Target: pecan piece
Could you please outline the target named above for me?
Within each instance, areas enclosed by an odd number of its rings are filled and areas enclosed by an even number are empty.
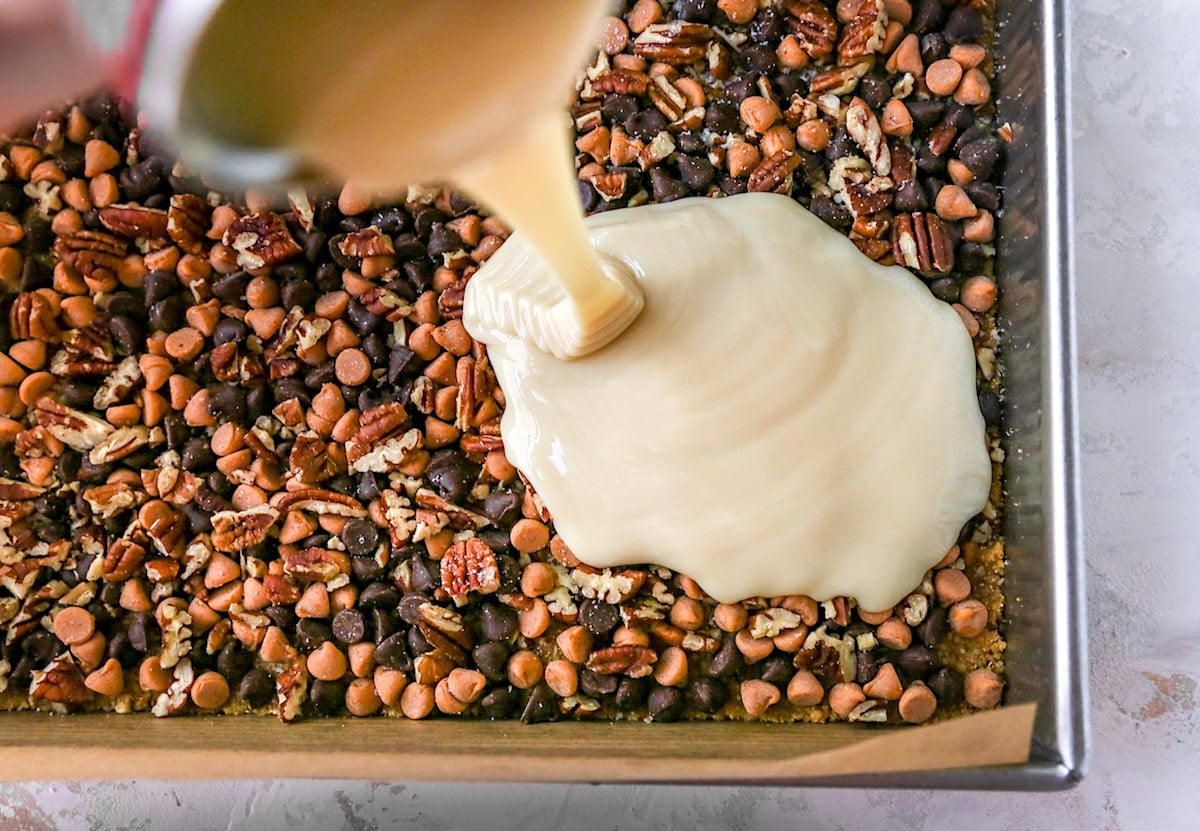
[[[167,238],[168,215],[165,210],[148,208],[132,204],[122,204],[102,208],[97,216],[104,227],[116,234],[126,238],[163,239]]]
[[[660,75],[655,75],[648,87],[649,97],[654,106],[671,122],[679,120],[688,109],[688,102],[686,98],[671,82],[667,77]]]
[[[887,22],[882,0],[862,0],[850,20],[845,23],[838,45],[838,58],[840,63],[847,64],[877,53],[882,46]]]
[[[299,588],[280,574],[267,573],[262,579],[262,585],[272,605],[292,605],[300,600],[302,593]]]
[[[101,565],[99,577],[106,582],[121,582],[130,578],[144,562],[146,556],[146,552],[143,546],[127,538],[119,538],[110,544]]]
[[[830,69],[819,73],[813,77],[810,83],[810,92],[815,93],[827,93],[833,95],[845,95],[856,89],[861,79],[870,70],[872,63],[869,59],[857,63]]]
[[[122,427],[115,430],[89,452],[89,461],[94,465],[101,465],[120,460],[162,439],[162,431],[158,428],[148,428],[142,424],[129,427]]]
[[[492,594],[500,588],[500,581],[497,561],[492,548],[476,537],[456,542],[447,550],[440,563],[441,585],[456,602],[464,600],[469,593],[473,591],[483,594]]]
[[[677,21],[666,23],[654,24],[646,28],[635,40],[633,46],[636,55],[652,62],[659,62],[677,66],[690,64],[706,59],[709,43],[714,39],[714,30],[706,24]]]
[[[203,198],[192,194],[176,194],[171,197],[167,214],[167,235],[186,253],[195,256],[205,256],[206,236],[211,214],[211,208]]]
[[[185,516],[162,500],[154,500],[147,503],[140,509],[138,517],[140,524],[161,553],[171,557],[180,556],[184,553],[185,537],[188,525]]]
[[[888,176],[891,171],[891,154],[877,118],[866,102],[857,96],[852,99],[846,111],[846,127],[849,134],[863,151],[878,176]]]
[[[885,209],[891,205],[894,197],[891,180],[880,177],[876,177],[865,183],[851,183],[845,186],[845,198],[848,203],[848,208],[855,217],[861,217],[876,213]]]
[[[98,410],[103,410],[126,399],[143,376],[136,353],[127,357],[117,365],[116,369],[105,378],[93,399],[93,406]]]
[[[37,423],[55,438],[78,452],[89,452],[103,442],[115,431],[108,422],[67,407],[47,397],[43,397],[36,402],[35,416]]]
[[[796,38],[804,52],[814,61],[820,61],[832,55],[838,35],[837,21],[828,8],[818,0],[784,0],[783,7],[786,14],[786,23],[789,30]]]
[[[0,500],[7,501],[23,501],[35,499],[44,493],[46,489],[24,482],[0,477]]]
[[[407,545],[411,539],[416,527],[415,512],[407,498],[393,490],[384,490],[380,496],[384,509],[385,519],[388,525],[391,544],[398,548]]]
[[[62,261],[76,270],[85,278],[94,277],[98,279],[113,278],[119,271],[128,248],[126,240],[106,232],[86,230],[78,230],[58,237],[53,247],[53,251]]]
[[[278,715],[281,721],[289,723],[297,719],[302,714],[303,704],[307,697],[308,677],[305,658],[297,655],[276,678],[278,709]]]
[[[383,233],[375,226],[369,226],[365,228],[348,234],[336,244],[343,255],[356,258],[394,254],[395,250],[392,239]]]
[[[802,159],[798,154],[782,149],[761,162],[749,176],[747,187],[750,192],[770,192],[788,194],[791,189],[794,171],[801,165]]]
[[[69,330],[62,334],[61,341],[65,348],[79,357],[91,358],[97,361],[112,362],[115,356],[112,340],[106,325],[95,323],[88,326]]]
[[[294,546],[281,546],[280,557],[283,564],[284,575],[301,581],[329,583],[340,575],[349,574],[351,566],[349,557],[343,553],[315,547],[297,550]]]
[[[223,552],[238,552],[252,547],[262,542],[280,515],[280,511],[270,505],[261,505],[241,511],[223,511],[214,513],[211,519],[213,528],[211,537],[214,548]]]
[[[93,693],[85,686],[83,672],[74,658],[69,652],[64,652],[48,664],[45,669],[33,672],[30,690],[31,697],[49,702],[70,706],[81,705],[93,700]]]
[[[53,306],[47,298],[34,292],[25,292],[20,294],[13,300],[9,313],[9,325],[12,338],[16,340],[34,339],[46,342],[53,342],[59,339],[60,330]]]
[[[110,519],[121,512],[137,505],[139,500],[138,496],[128,484],[123,482],[115,482],[92,487],[83,491],[82,496],[90,507],[94,516],[100,519]]]
[[[237,252],[237,265],[244,269],[253,270],[276,265],[302,253],[303,249],[296,243],[282,218],[271,212],[259,212],[240,217],[232,222],[223,235],[222,242]]]
[[[439,512],[445,514],[449,520],[445,523],[457,530],[475,529],[479,530],[492,522],[487,517],[451,503],[429,488],[419,488],[415,495],[416,502],[419,507]]]
[[[337,465],[329,452],[329,448],[325,441],[314,435],[299,435],[295,440],[289,456],[289,467],[296,480],[305,484],[319,484],[336,476],[338,472]]]
[[[649,76],[645,73],[634,70],[617,68],[601,75],[591,82],[593,91],[604,93],[613,93],[625,95],[641,95],[646,93],[650,82]]]
[[[439,650],[458,665],[464,665],[471,650],[474,646],[474,638],[471,631],[457,612],[427,601],[418,608],[417,626],[430,644]]]
[[[587,668],[599,674],[606,675],[623,674],[633,678],[644,677],[652,673],[658,655],[652,648],[630,645],[619,645],[596,650],[589,655],[586,664]]]
[[[361,503],[352,497],[325,489],[309,488],[287,493],[278,499],[275,507],[280,511],[297,510],[310,512],[322,515],[329,515],[353,518],[362,518],[368,515]]]
[[[626,191],[628,174],[624,171],[615,171],[592,176],[587,179],[605,202],[611,202],[622,198]]]
[[[407,429],[408,417],[402,404],[394,401],[365,411],[361,414],[359,431],[346,443],[346,455],[352,471],[385,473],[404,462],[408,455],[423,446],[423,437],[419,429]]]

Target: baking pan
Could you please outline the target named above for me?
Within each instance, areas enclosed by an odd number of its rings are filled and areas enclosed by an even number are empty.
[[[288,726],[268,718],[200,717],[160,720],[147,716],[86,715],[62,717],[20,712],[0,715],[0,779],[162,778],[335,777],[550,781],[701,782],[741,784],[1052,790],[1069,787],[1083,777],[1088,754],[1083,555],[1079,512],[1071,236],[1071,181],[1067,63],[1067,0],[999,0],[997,80],[1000,122],[1010,122],[1013,133],[1004,180],[1006,207],[1000,218],[997,275],[1000,284],[1008,498],[1005,529],[1009,559],[1006,582],[1007,694],[1003,710],[971,717],[984,721],[1037,708],[1027,764],[953,769],[954,755],[928,753],[928,739],[944,726],[870,729],[860,725],[565,723],[525,726],[515,722],[316,719]],[[888,757],[855,769],[872,772],[833,776],[835,754],[864,748],[863,740],[889,739]]]

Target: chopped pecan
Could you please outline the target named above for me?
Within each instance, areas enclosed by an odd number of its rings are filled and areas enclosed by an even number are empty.
[[[305,484],[319,484],[336,476],[339,468],[330,453],[327,443],[317,435],[305,434],[296,437],[289,458],[289,468],[296,480]]]
[[[340,575],[349,574],[351,566],[349,558],[345,553],[315,547],[300,549],[290,546],[281,546],[280,555],[285,575],[298,580],[312,582],[316,581],[328,583]]]
[[[458,530],[472,529],[479,530],[492,522],[485,516],[451,503],[429,488],[419,488],[415,495],[416,504],[420,507],[446,514],[448,520],[447,524]]]
[[[82,496],[91,508],[93,515],[100,519],[109,519],[124,511],[137,505],[139,501],[139,495],[125,482],[113,482],[89,488],[83,491]]]
[[[304,231],[311,231],[315,226],[315,206],[304,188],[292,188],[287,191],[288,201],[294,215]]]
[[[901,214],[895,217],[892,228],[892,238],[893,256],[898,264],[923,273],[947,273],[954,268],[954,242],[944,221],[933,213],[918,212],[911,214]]]
[[[783,4],[788,29],[796,38],[804,52],[814,61],[820,61],[832,55],[838,35],[837,21],[828,8],[818,0],[784,0]]]
[[[362,504],[352,497],[325,489],[309,488],[283,494],[276,502],[277,511],[300,510],[318,514],[356,518],[366,517],[367,513]]]
[[[212,210],[205,200],[193,194],[176,194],[171,197],[167,217],[167,235],[186,253],[195,256],[205,256],[206,236]]]
[[[99,577],[106,582],[121,582],[130,578],[144,562],[146,556],[146,552],[143,546],[127,538],[120,538],[113,541],[109,546],[101,565]]]
[[[93,399],[93,406],[99,410],[103,410],[126,399],[141,379],[142,375],[137,355],[130,355],[118,364],[117,368],[104,379]]]
[[[214,377],[218,380],[224,382],[233,382],[239,379],[239,348],[237,342],[230,341],[216,347],[210,352],[209,359],[210,367]]]
[[[878,176],[888,176],[891,171],[891,154],[877,118],[867,103],[857,96],[851,100],[846,112],[846,126],[848,133],[862,149]]]
[[[179,560],[168,557],[160,557],[146,561],[144,568],[147,576],[151,583],[159,584],[168,582],[174,579],[179,575],[181,568]]]
[[[407,545],[410,541],[415,530],[415,512],[410,503],[408,498],[392,490],[384,490],[381,494],[381,501],[383,505],[385,519],[388,525],[391,544],[398,548]]]
[[[646,28],[635,40],[633,46],[636,55],[652,62],[660,62],[672,65],[685,65],[704,60],[707,55],[708,45],[713,39],[715,34],[712,28],[705,24],[680,21],[674,21],[666,23],[654,24]]]
[[[60,332],[56,314],[50,300],[35,292],[23,292],[13,300],[9,312],[9,324],[11,337],[16,340],[32,339],[47,342],[58,341]]]
[[[403,463],[409,454],[423,446],[423,437],[419,429],[407,429],[408,417],[402,404],[395,401],[366,410],[361,414],[359,431],[346,443],[346,455],[352,472],[386,472]]]
[[[395,254],[395,249],[391,237],[384,234],[376,227],[370,225],[365,228],[348,234],[336,244],[343,255],[356,258]]]
[[[107,439],[113,434],[114,428],[107,422],[95,417],[67,407],[47,397],[37,400],[35,415],[37,422],[52,436],[77,452],[89,452]]]
[[[115,430],[92,449],[89,454],[89,461],[94,465],[102,465],[122,459],[154,443],[163,441],[162,429],[147,427],[141,424],[129,427],[122,427]]]
[[[787,194],[791,191],[793,173],[802,164],[802,158],[794,152],[781,150],[761,162],[750,174],[747,187],[750,192],[770,192]]]
[[[86,230],[78,230],[57,237],[53,249],[62,261],[76,270],[84,277],[109,278],[114,277],[119,272],[128,247],[126,240],[106,232]]]
[[[21,481],[4,478],[0,478],[0,500],[7,501],[23,501],[35,499],[44,493],[47,489]]]
[[[628,174],[624,171],[614,171],[588,177],[588,181],[606,203],[621,199],[626,193]]]
[[[687,98],[671,83],[670,79],[662,75],[657,75],[652,78],[648,88],[650,100],[659,111],[670,121],[675,121],[681,118],[688,108]]]
[[[588,657],[586,663],[587,668],[599,674],[606,675],[624,674],[632,678],[645,677],[652,673],[658,655],[652,648],[632,645],[619,645],[595,650]]]
[[[442,586],[455,601],[464,599],[472,590],[481,594],[495,593],[500,587],[499,571],[496,558],[492,548],[478,538],[473,537],[466,540],[455,542],[447,551],[440,562],[440,569]]]
[[[438,295],[438,307],[444,317],[448,319],[461,318],[466,288],[466,279],[461,279],[445,289]]]
[[[267,573],[262,579],[262,583],[268,598],[273,605],[292,605],[299,601],[302,595],[301,590],[293,583],[280,574]]]
[[[736,69],[737,63],[734,52],[726,42],[719,38],[714,38],[709,44],[706,51],[706,59],[709,72],[715,80],[724,81],[730,79]]]
[[[617,68],[601,75],[591,82],[593,91],[604,93],[613,93],[625,95],[641,95],[646,93],[650,82],[649,76],[645,73],[634,70]]]
[[[856,217],[861,217],[876,213],[885,209],[891,205],[894,197],[891,180],[880,177],[876,177],[865,183],[851,183],[845,186],[845,196],[850,212]]]
[[[30,690],[30,697],[54,703],[70,706],[85,704],[92,700],[93,694],[84,683],[84,674],[73,656],[67,651],[52,660],[43,670],[33,672]]]
[[[252,547],[264,541],[268,533],[280,515],[280,511],[270,505],[261,505],[241,511],[223,511],[214,513],[211,519],[213,528],[211,537],[214,548],[223,552],[238,552]]]
[[[162,500],[154,500],[147,503],[140,509],[138,517],[141,525],[156,547],[163,555],[174,557],[184,554],[185,541],[188,525],[186,517]]]
[[[307,697],[308,677],[305,657],[297,656],[279,674],[276,679],[278,710],[279,719],[287,724],[295,720],[302,714],[303,704]]]
[[[54,353],[49,366],[50,373],[58,377],[75,378],[103,375],[107,375],[115,370],[117,366],[116,362],[97,359],[81,355],[73,350],[61,349]]]
[[[891,243],[886,240],[856,237],[851,240],[861,252],[873,261],[879,262],[890,256],[893,250]]]
[[[99,212],[98,217],[102,225],[114,233],[127,238],[162,239],[167,237],[168,216],[165,210],[148,208],[132,204],[122,204],[102,208]]]
[[[276,265],[302,253],[303,249],[296,243],[282,218],[271,212],[259,212],[240,217],[232,222],[223,235],[222,242],[237,252],[237,265],[250,271]]]
[[[458,360],[456,367],[456,379],[458,383],[458,390],[455,403],[455,427],[464,431],[470,427],[477,403],[476,394],[476,360],[468,355]]]
[[[79,356],[107,362],[114,361],[115,355],[112,340],[106,325],[97,323],[83,327],[69,330],[61,334],[61,342],[64,347]]]
[[[869,59],[854,64],[838,67],[821,72],[814,76],[810,83],[810,92],[815,93],[825,93],[837,96],[847,94],[856,89],[861,79],[870,70],[872,63]]]
[[[797,668],[809,669],[828,685],[851,681],[855,678],[856,672],[855,641],[851,638],[842,638],[828,633],[823,625],[809,633],[802,647],[796,654],[794,661]]]
[[[474,645],[474,636],[458,612],[430,602],[419,605],[418,612],[417,626],[430,644],[448,657],[458,665],[464,665],[470,652]]]
[[[142,469],[141,478],[144,489],[150,496],[163,499],[170,503],[182,505],[192,501],[199,487],[199,482],[193,473],[181,469],[179,454],[174,451],[167,451],[158,457],[156,469]]]
[[[838,58],[840,63],[848,64],[878,52],[883,43],[887,21],[887,17],[883,8],[883,0],[862,0],[850,20],[845,23],[838,45]]]
[[[155,716],[160,718],[178,714],[184,710],[189,699],[189,692],[195,677],[195,673],[190,659],[185,657],[172,664],[173,668],[173,679],[168,689],[158,696],[151,708],[151,713]]]

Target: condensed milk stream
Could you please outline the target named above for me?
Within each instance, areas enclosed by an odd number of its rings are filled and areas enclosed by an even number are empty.
[[[152,117],[178,135],[185,161],[244,180],[293,180],[315,171],[392,193],[404,183],[449,177],[508,221],[517,231],[469,282],[463,315],[468,332],[485,343],[507,402],[502,424],[506,453],[544,499],[563,538],[581,560],[595,567],[658,563],[691,576],[716,599],[731,602],[757,595],[855,596],[868,611],[888,609],[919,583],[986,501],[992,473],[975,393],[975,364],[970,339],[956,314],[903,268],[882,268],[787,197],[759,193],[616,210],[582,221],[560,95],[564,67],[577,67],[605,2],[378,3],[346,0],[289,4],[287,15],[252,0],[165,0],[160,18],[190,20],[206,33],[182,56],[152,45],[147,60],[182,96],[150,87],[145,102]]]

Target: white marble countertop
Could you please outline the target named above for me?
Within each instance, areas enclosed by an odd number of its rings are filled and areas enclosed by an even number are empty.
[[[228,783],[20,784],[0,786],[0,829],[163,828],[463,828],[482,821],[496,829],[787,828],[1195,828],[1200,811],[1200,618],[1193,603],[1200,594],[1196,540],[1200,538],[1200,442],[1195,438],[1200,394],[1200,264],[1190,254],[1200,220],[1200,56],[1193,41],[1200,26],[1200,5],[1189,0],[1075,0],[1072,18],[1080,400],[1088,577],[1094,748],[1090,774],[1075,790],[1057,795],[730,788],[562,786],[486,786],[269,781]]]

